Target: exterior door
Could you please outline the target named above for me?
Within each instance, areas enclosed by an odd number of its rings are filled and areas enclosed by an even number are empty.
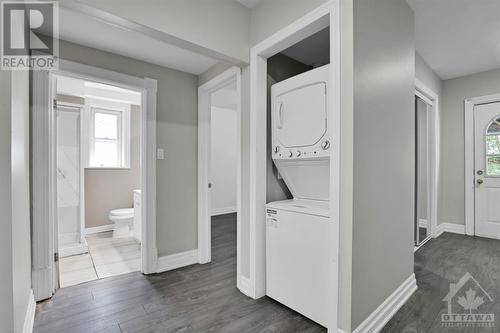
[[[474,110],[475,142],[475,233],[478,236],[500,239],[500,102],[487,104],[477,105]]]

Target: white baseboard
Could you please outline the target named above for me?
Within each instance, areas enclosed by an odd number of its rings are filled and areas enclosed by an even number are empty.
[[[33,291],[34,290],[30,289],[28,300],[28,304],[23,326],[23,333],[32,333],[33,329],[36,306]]]
[[[384,326],[406,302],[417,289],[415,274],[413,274],[408,278],[374,311],[352,332],[355,333],[378,333]]]
[[[247,278],[241,275],[238,278],[237,284],[237,288],[244,294],[249,297],[251,297],[251,287],[250,280]]]
[[[443,232],[446,232],[460,234],[464,235],[465,233],[465,226],[460,224],[450,223],[442,223],[437,225],[435,238],[439,237]]]
[[[157,273],[163,272],[198,263],[198,249],[183,252],[171,255],[159,257],[157,261]]]
[[[427,228],[428,227],[428,223],[426,219],[419,219],[419,227],[423,228]]]
[[[78,243],[69,245],[71,246],[66,246],[62,248],[59,248],[58,252],[59,254],[59,258],[62,258],[81,254],[88,253],[88,246],[86,242],[86,241],[83,243]]]
[[[104,225],[96,227],[86,228],[85,229],[84,233],[85,235],[92,234],[109,231],[112,231],[114,226],[113,224],[107,224],[109,225]]]
[[[233,213],[237,212],[237,207],[235,206],[236,207],[231,207],[215,208],[211,210],[211,215],[214,216],[226,214]]]

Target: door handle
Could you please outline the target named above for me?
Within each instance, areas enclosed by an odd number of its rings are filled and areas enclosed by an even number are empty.
[[[280,129],[282,128],[283,124],[283,102],[279,102],[278,117],[278,121],[277,128]]]
[[[478,182],[476,183],[480,185],[484,183],[483,179],[479,179],[476,181]]]

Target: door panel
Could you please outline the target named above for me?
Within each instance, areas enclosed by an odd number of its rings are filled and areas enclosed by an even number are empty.
[[[480,236],[500,239],[500,103],[491,103],[477,106],[474,108],[475,130],[475,234]]]
[[[290,147],[311,146],[317,144],[326,132],[326,84],[322,82],[289,91],[278,96],[274,108],[274,112],[277,139],[285,147]]]

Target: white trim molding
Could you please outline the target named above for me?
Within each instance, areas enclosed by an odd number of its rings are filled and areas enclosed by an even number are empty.
[[[251,297],[251,287],[250,280],[246,277],[242,275],[239,275],[237,281],[237,287],[241,292],[247,296]]]
[[[415,274],[412,274],[388,297],[352,332],[355,333],[378,333],[384,326],[408,300],[417,289]]]
[[[235,66],[233,66],[202,85],[198,87],[198,209],[198,263],[203,264],[211,261],[211,216],[235,212],[237,213],[237,276],[240,275],[241,267],[241,211],[242,201],[241,176],[242,161],[241,146],[241,69]],[[237,152],[236,207],[230,207],[212,210],[211,207],[211,182],[210,149],[211,115],[211,94],[231,83],[235,83],[236,87],[237,103],[236,109],[237,119],[236,129],[237,143]]]
[[[464,116],[465,132],[464,131],[465,162],[465,233],[471,236],[475,236],[475,178],[474,161],[475,157],[474,148],[475,141],[474,130],[474,109],[476,105],[491,103],[500,102],[500,93],[491,95],[469,98],[464,100]]]
[[[442,233],[446,232],[458,234],[462,234],[462,235],[466,234],[465,230],[465,226],[461,224],[449,223],[442,223],[437,226],[435,238],[439,237]]]
[[[28,299],[28,303],[25,316],[22,333],[32,333],[34,324],[34,320],[36,309],[36,304],[33,291],[34,290],[30,289]]]
[[[105,225],[101,225],[101,226],[85,228],[84,233],[86,235],[99,233],[104,232],[112,231],[114,227],[114,225],[112,224],[107,224]]]
[[[328,109],[328,116],[332,124],[332,142],[330,170],[330,206],[332,223],[331,234],[331,240],[328,251],[331,255],[328,271],[331,283],[326,290],[330,301],[328,307],[329,316],[327,325],[330,332],[337,332],[338,285],[339,241],[340,201],[340,157],[341,151],[340,102],[340,8],[339,1],[330,0],[300,18],[277,32],[250,49],[250,133],[249,152],[250,156],[249,175],[249,260],[250,264],[248,293],[253,298],[260,298],[266,294],[265,239],[266,172],[267,164],[266,146],[267,110],[267,59],[272,56],[327,27],[330,27],[330,80],[332,89],[329,89],[329,100],[333,101]]]
[[[81,254],[88,253],[88,246],[85,240],[81,243],[70,244],[70,245],[65,247],[59,248],[59,258],[62,258]]]
[[[168,271],[179,268],[199,263],[198,262],[198,249],[187,251],[166,256],[162,256],[158,258],[157,273]]]
[[[215,216],[227,214],[234,213],[236,213],[238,209],[237,209],[236,205],[235,207],[230,207],[216,208],[211,210],[211,216]]]
[[[433,237],[436,235],[438,215],[437,215],[440,167],[440,102],[438,94],[432,90],[419,80],[415,78],[415,95],[424,100],[430,107],[430,113],[427,118],[427,122],[429,131],[429,156],[428,167],[429,173],[428,182],[429,194],[427,197],[428,217],[427,221],[428,229],[428,235]]]

